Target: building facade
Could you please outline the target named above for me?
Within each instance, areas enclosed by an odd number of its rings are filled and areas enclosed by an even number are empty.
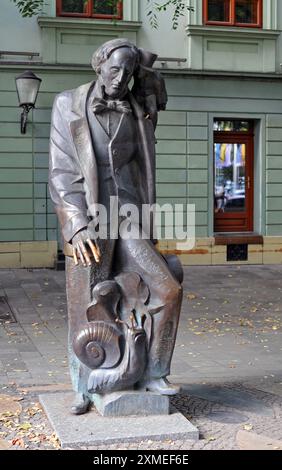
[[[89,2],[83,7],[84,2],[50,0],[38,17],[23,20],[11,1],[6,0],[1,10],[0,29],[0,267],[54,267],[61,245],[57,219],[48,194],[48,155],[51,109],[55,95],[63,90],[71,89],[94,79],[90,61],[93,51],[106,40],[118,37],[127,37],[139,46],[155,52],[160,56],[155,66],[161,70],[166,81],[169,97],[167,112],[161,112],[157,133],[157,195],[159,204],[195,204],[195,246],[191,249],[172,240],[162,239],[159,243],[160,251],[179,254],[186,265],[238,263],[245,264],[269,264],[282,263],[282,3],[277,0],[187,0],[187,5],[195,7],[181,19],[177,31],[172,30],[169,12],[160,16],[158,29],[151,29],[144,1],[138,0],[124,0],[116,20],[109,17],[112,13],[103,1]],[[20,134],[20,113],[15,86],[15,77],[29,68],[43,80],[35,109],[29,116],[26,135]],[[179,223],[176,215],[174,225]]]

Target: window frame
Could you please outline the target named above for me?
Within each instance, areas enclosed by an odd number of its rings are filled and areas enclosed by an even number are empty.
[[[203,21],[205,25],[210,26],[208,25],[217,26],[223,26],[247,28],[262,28],[263,20],[263,0],[258,0],[257,13],[257,19],[258,19],[257,23],[244,23],[236,22],[236,0],[229,0],[229,14],[230,20],[229,22],[223,21],[208,21],[208,0],[203,0]]]
[[[98,14],[92,13],[93,11],[93,6],[94,0],[89,0],[87,1],[87,5],[86,12],[84,13],[74,13],[64,12],[62,6],[62,4],[63,0],[57,0],[56,3],[56,13],[57,17],[69,17],[84,18],[107,19],[122,20],[123,18],[123,2],[119,0],[117,7],[117,15]]]

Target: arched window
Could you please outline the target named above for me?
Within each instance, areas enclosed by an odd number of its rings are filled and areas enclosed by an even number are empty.
[[[262,11],[263,7],[262,0],[204,0],[204,24],[209,25],[227,26],[246,27],[251,27],[262,28]]]
[[[116,0],[108,1],[110,0],[57,0],[57,16],[79,17],[109,19],[113,18],[116,19],[122,19],[122,1]]]

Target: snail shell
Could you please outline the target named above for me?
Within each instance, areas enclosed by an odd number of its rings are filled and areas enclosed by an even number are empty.
[[[107,368],[111,368],[117,365],[121,357],[121,352],[119,342],[121,334],[115,325],[110,323],[102,322],[91,322],[85,325],[79,332],[73,341],[73,350],[81,362],[91,369],[96,369],[100,367]]]

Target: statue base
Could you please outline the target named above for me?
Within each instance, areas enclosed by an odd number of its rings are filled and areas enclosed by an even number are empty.
[[[199,440],[199,430],[189,422],[181,413],[171,410],[171,414],[167,415],[135,416],[111,417],[105,417],[100,415],[95,408],[83,415],[77,416],[70,414],[70,408],[74,397],[73,393],[67,392],[41,395],[40,394],[39,399],[55,432],[59,439],[62,448],[75,449],[83,449],[95,446],[105,446],[117,443],[135,442],[137,443],[146,440],[158,441],[171,440]]]
[[[169,415],[169,397],[150,392],[138,391],[122,391],[120,392],[116,392],[103,395],[93,394],[92,399],[96,409],[102,416],[107,417],[136,416],[165,415]]]

